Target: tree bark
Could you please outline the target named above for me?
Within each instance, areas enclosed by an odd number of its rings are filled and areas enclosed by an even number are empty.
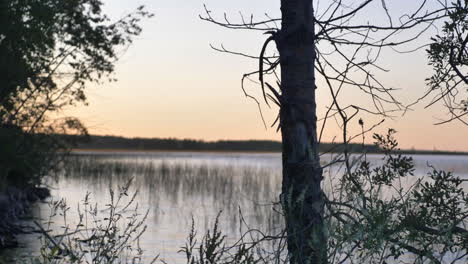
[[[316,56],[315,49],[314,14],[312,0],[281,0],[282,22],[282,28],[276,35],[275,40],[280,54],[281,76],[281,104],[280,115],[283,146],[282,154],[283,172],[283,181],[281,198],[286,221],[288,249],[290,256],[290,263],[295,264],[317,264],[327,263],[327,241],[324,220],[324,199],[321,188],[322,174],[318,152],[316,105],[315,92],[316,88],[315,81],[314,65]]]

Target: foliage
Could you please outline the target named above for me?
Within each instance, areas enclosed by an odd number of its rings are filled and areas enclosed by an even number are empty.
[[[361,263],[382,263],[382,261],[400,260],[415,263],[442,263],[446,261],[453,263],[466,263],[468,252],[468,196],[463,187],[463,181],[449,172],[441,171],[434,168],[426,177],[417,177],[413,175],[414,167],[412,159],[401,155],[396,155],[392,152],[397,149],[397,143],[393,136],[395,130],[389,130],[389,135],[385,136],[374,135],[374,137],[379,145],[388,151],[380,165],[372,167],[365,159],[354,168],[349,169],[329,198],[328,202],[330,238],[329,243],[331,263],[346,261]]]
[[[67,213],[70,209],[64,200],[51,203],[52,213],[47,223],[47,229],[54,228],[53,218],[62,215],[65,225],[61,234],[52,235],[39,224],[37,224],[42,231],[42,239],[41,256],[32,259],[27,263],[44,264],[77,263],[108,264],[113,263],[154,263],[159,259],[162,263],[166,263],[157,256],[149,261],[145,261],[142,250],[139,245],[139,239],[146,230],[144,223],[148,215],[139,215],[138,205],[134,205],[136,191],[130,198],[128,195],[130,183],[121,188],[114,199],[114,192],[110,189],[111,203],[106,205],[107,209],[102,211],[97,205],[92,206],[91,194],[87,193],[82,203],[83,211],[78,207],[79,220],[72,229],[67,222]],[[207,231],[199,243],[196,238],[195,223],[193,219],[191,229],[186,242],[179,252],[186,256],[187,264],[221,263],[226,264],[252,264],[259,263],[261,259],[255,258],[252,247],[247,243],[241,243],[227,247],[225,241],[226,237],[219,228],[219,222],[220,212],[216,218],[212,229]],[[104,211],[108,211],[105,215],[100,215]]]
[[[250,264],[259,263],[252,251],[252,248],[246,243],[241,243],[237,245],[230,246],[226,246],[225,243],[226,236],[219,230],[219,219],[221,212],[216,217],[212,230],[208,230],[206,234],[203,237],[200,243],[197,244],[194,220],[192,218],[192,225],[191,230],[188,236],[186,244],[179,252],[184,253],[188,264],[203,264],[207,263],[228,264]]]
[[[464,117],[468,114],[468,76],[466,71],[468,66],[468,1],[457,0],[451,6],[447,8],[448,21],[444,22],[441,33],[432,38],[432,42],[428,51],[429,63],[434,69],[434,74],[427,81],[431,91],[439,91],[434,100],[434,102],[442,100],[444,104],[449,110],[451,114],[449,121],[456,119],[468,125]]]
[[[43,245],[41,249],[41,256],[35,260],[41,264],[80,263],[106,264],[115,263],[144,263],[143,252],[139,245],[139,239],[146,229],[145,222],[148,213],[141,215],[137,204],[134,203],[137,192],[129,193],[132,180],[125,185],[116,192],[109,190],[110,200],[105,209],[98,208],[97,204],[93,205],[91,194],[87,193],[77,210],[79,218],[78,222],[71,225],[67,222],[67,214],[70,208],[63,199],[52,204],[52,213],[47,225],[47,229],[54,227],[52,220],[58,215],[63,217],[63,233],[52,235],[38,224],[42,231],[42,236]],[[154,263],[159,257],[155,257],[150,263]]]
[[[2,62],[0,72],[3,77],[0,93],[0,115],[3,121],[9,124],[20,124],[30,129],[36,129],[37,122],[41,122],[45,111],[58,111],[63,106],[86,101],[84,90],[86,82],[97,82],[104,76],[109,76],[114,70],[114,64],[118,57],[116,48],[128,45],[131,41],[132,37],[140,33],[141,29],[138,25],[141,18],[151,16],[141,7],[134,13],[128,15],[113,23],[102,11],[102,2],[98,0],[68,1],[62,0],[52,0],[42,1],[34,0],[32,1],[2,1],[0,18],[2,21],[0,49]]]
[[[102,0],[82,0],[78,1],[58,0],[7,0],[0,3],[0,89],[0,142],[3,147],[0,154],[0,184],[4,186],[16,184],[9,179],[19,180],[21,184],[40,183],[40,178],[56,161],[57,151],[64,149],[71,143],[67,138],[60,138],[55,135],[60,133],[86,135],[87,131],[78,119],[70,117],[58,118],[59,113],[64,107],[86,102],[85,85],[91,82],[99,82],[105,77],[111,80],[115,62],[118,58],[120,49],[129,45],[133,37],[138,35],[141,31],[139,24],[142,18],[152,16],[140,6],[134,13],[129,14],[114,22],[102,12]]]

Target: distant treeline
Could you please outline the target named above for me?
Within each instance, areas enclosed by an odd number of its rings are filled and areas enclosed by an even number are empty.
[[[107,149],[136,150],[163,150],[186,151],[242,151],[275,152],[280,152],[282,144],[278,141],[266,140],[231,140],[209,141],[186,139],[162,138],[129,138],[113,136],[99,136],[91,135],[88,140],[78,144],[77,149],[96,149],[100,150]],[[361,152],[364,148],[369,152],[381,152],[377,146],[373,145],[351,144],[348,148],[355,152]],[[332,151],[333,152],[339,152],[343,150],[342,144],[332,144],[326,143],[320,145],[320,152]]]
[[[114,150],[132,150],[149,151],[158,150],[181,151],[236,151],[259,152],[281,152],[281,142],[268,140],[231,140],[209,141],[186,139],[160,138],[129,138],[114,136],[100,136],[92,135],[86,140],[82,141],[77,145],[77,149]],[[380,153],[384,152],[378,146],[369,144],[348,144],[348,148],[349,152],[360,153],[364,152],[371,153]],[[343,144],[331,143],[322,143],[319,147],[319,152],[342,152],[344,148]],[[409,150],[402,150],[401,153],[410,154],[468,154],[459,152],[439,151]]]

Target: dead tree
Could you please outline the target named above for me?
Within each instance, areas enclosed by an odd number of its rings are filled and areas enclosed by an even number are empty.
[[[332,116],[338,119],[343,130],[343,145],[354,139],[348,135],[347,124],[362,111],[370,114],[387,116],[394,111],[405,111],[406,107],[392,96],[393,88],[383,85],[374,74],[374,71],[387,71],[376,63],[383,48],[395,48],[411,42],[427,31],[435,21],[446,16],[444,8],[429,10],[428,1],[421,1],[396,22],[392,17],[385,0],[363,0],[348,4],[341,1],[281,0],[281,18],[272,18],[268,16],[265,20],[255,21],[253,17],[248,20],[241,15],[241,23],[232,23],[225,14],[224,21],[215,19],[207,8],[202,19],[227,28],[237,29],[258,30],[270,35],[264,44],[260,56],[254,56],[228,50],[222,46],[216,50],[233,54],[251,57],[259,60],[259,68],[243,76],[243,83],[253,75],[258,75],[265,103],[274,102],[279,108],[279,114],[276,123],[281,131],[283,144],[282,160],[283,166],[283,184],[280,199],[282,203],[286,226],[289,261],[294,264],[313,263],[328,263],[327,246],[327,226],[325,222],[325,207],[326,199],[321,187],[322,177],[322,168],[319,157],[318,146],[327,120]],[[318,123],[316,109],[317,104],[315,95],[319,76],[327,86],[319,88],[329,90],[333,98],[318,135]],[[371,98],[374,107],[366,107],[355,104],[342,106],[339,99],[343,89],[357,89]],[[387,17],[386,21],[378,23],[366,22],[366,12],[380,12],[382,16]],[[274,41],[279,55],[267,55],[268,45]],[[265,81],[267,74],[277,77],[277,89]],[[346,149],[344,153],[347,170],[345,177],[349,177],[352,183],[348,154]],[[396,36],[403,31],[411,32],[404,38]],[[253,98],[260,105],[259,101],[246,92],[246,96]],[[339,58],[340,63],[333,62],[333,58]],[[276,26],[276,22],[281,22],[281,29]],[[359,189],[359,183],[355,182],[355,187]],[[322,47],[328,51],[321,51]]]

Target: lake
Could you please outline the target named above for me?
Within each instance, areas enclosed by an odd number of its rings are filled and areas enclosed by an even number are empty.
[[[141,213],[148,211],[146,232],[141,236],[141,246],[148,258],[158,254],[169,263],[185,263],[185,256],[177,252],[185,243],[193,218],[199,236],[209,229],[220,211],[220,226],[231,242],[239,238],[241,232],[246,229],[247,223],[250,228],[256,228],[275,235],[282,230],[283,224],[281,217],[275,210],[279,209],[277,204],[279,192],[281,188],[281,155],[277,153],[218,153],[196,152],[75,152],[71,157],[67,169],[54,176],[48,183],[52,189],[52,199],[65,198],[70,209],[68,213],[69,224],[76,223],[78,216],[76,209],[78,203],[82,201],[87,191],[91,193],[91,198],[105,210],[105,204],[109,199],[109,188],[116,189],[133,177],[132,191],[139,190],[136,199]],[[468,156],[428,155],[413,155],[416,176],[426,175],[432,165],[436,168],[450,171],[468,180]],[[22,248],[9,252],[17,256],[33,254],[37,255],[38,245],[37,234],[21,236]],[[49,204],[41,203],[34,211],[35,216],[45,221],[50,214]],[[379,163],[382,159],[382,155],[367,155],[367,159],[372,163]],[[325,175],[339,174],[339,168],[332,166],[325,171]],[[332,159],[332,155],[324,155],[320,158],[324,164]],[[63,224],[60,217],[54,217],[58,225]]]

